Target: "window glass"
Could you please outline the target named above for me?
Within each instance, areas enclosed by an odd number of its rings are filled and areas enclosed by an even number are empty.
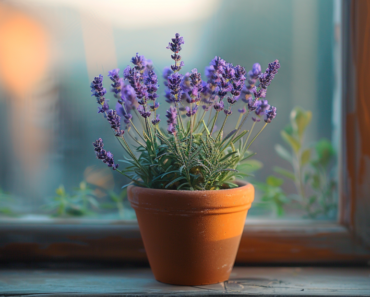
[[[121,188],[129,182],[126,178],[108,168],[95,157],[91,143],[101,136],[106,146],[118,160],[123,152],[103,117],[97,113],[96,99],[90,96],[90,83],[95,75],[105,75],[104,86],[109,89],[108,71],[118,67],[122,76],[123,70],[137,52],[151,60],[159,79],[160,107],[158,113],[164,116],[167,108],[164,98],[162,71],[164,67],[171,65],[170,51],[165,48],[175,33],[179,32],[185,41],[181,55],[185,63],[182,74],[197,68],[204,75],[204,70],[215,56],[220,56],[228,62],[242,65],[248,72],[257,61],[264,70],[275,58],[280,61],[281,67],[270,87],[266,99],[277,108],[277,118],[263,132],[251,148],[257,154],[244,169],[255,176],[246,178],[257,186],[256,200],[249,213],[249,217],[306,219],[335,219],[337,212],[337,164],[340,118],[339,68],[340,52],[338,48],[340,7],[336,1],[251,0],[157,1],[92,1],[88,2],[64,0],[53,1],[37,0],[4,2],[0,3],[0,173],[0,218],[43,219],[53,217],[72,217],[114,219],[136,219]],[[288,140],[293,127],[287,127],[295,115],[293,126],[311,120],[302,136],[302,142],[297,161]],[[113,94],[108,94],[111,106],[115,105]],[[231,120],[224,130],[232,131]],[[239,115],[235,112],[234,126]]]

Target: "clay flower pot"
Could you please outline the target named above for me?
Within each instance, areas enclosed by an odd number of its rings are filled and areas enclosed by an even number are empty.
[[[128,198],[136,213],[140,230],[149,262],[155,277],[159,282],[178,285],[203,285],[216,283],[228,280],[231,271],[233,267],[240,241],[247,213],[254,198],[254,187],[250,184],[243,182],[239,182],[240,187],[232,189],[204,191],[184,191],[151,189],[134,186],[128,186]]]

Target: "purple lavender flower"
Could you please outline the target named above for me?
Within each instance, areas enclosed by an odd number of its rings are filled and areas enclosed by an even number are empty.
[[[115,136],[122,136],[124,133],[124,131],[120,129],[120,116],[118,115],[116,110],[112,110],[112,109],[106,113],[108,122],[110,123],[111,127],[115,132]]]
[[[168,124],[171,124],[176,125],[177,123],[177,111],[175,107],[171,106],[170,106],[169,110],[167,110],[166,116],[168,120],[167,121]]]
[[[93,143],[93,144],[96,155],[97,158],[101,160],[106,164],[114,170],[115,170],[118,168],[118,164],[114,164],[113,154],[110,152],[105,151],[103,148],[104,145],[102,139],[100,138]]]
[[[271,122],[276,116],[276,109],[277,111],[276,107],[271,106],[268,110],[265,111],[265,115],[264,120],[266,123],[271,123]]]
[[[158,96],[156,92],[157,92],[158,88],[158,81],[157,76],[154,72],[153,70],[149,70],[144,80],[148,94],[148,99],[154,101],[155,101]]]
[[[116,94],[116,95],[120,93],[123,83],[124,82],[120,79],[119,74],[119,69],[117,68],[118,69],[114,69],[108,72],[108,76],[112,81],[113,83],[111,84],[112,90],[112,92]]]
[[[256,99],[261,98],[265,98],[266,96],[266,94],[267,90],[263,88],[256,89],[258,88],[254,87],[253,87],[251,91],[252,91],[255,98]]]
[[[175,65],[171,65],[171,69],[175,72],[178,72],[184,64],[185,63],[181,61],[179,65],[178,63],[181,59],[181,56],[177,54],[181,51],[181,44],[184,44],[183,36],[182,38],[179,33],[175,33],[175,38],[172,38],[172,41],[166,48],[171,50],[174,54],[170,57],[175,61]]]
[[[216,111],[222,111],[224,108],[224,102],[222,101],[219,102],[214,104],[214,106],[213,106]]]
[[[239,113],[244,114],[246,113],[246,108],[244,107],[240,109],[238,109],[238,111]]]
[[[266,109],[269,109],[270,105],[268,104],[268,100],[259,100],[254,104],[256,104],[256,108],[255,113],[258,117],[259,116],[263,114],[264,114]]]
[[[265,89],[269,86],[271,82],[274,78],[275,74],[277,73],[279,68],[280,68],[280,64],[278,60],[275,60],[275,61],[269,64],[268,67],[264,73],[259,76],[260,86],[261,88]]]
[[[164,100],[168,103],[172,103],[176,102],[176,98],[174,96],[171,92],[171,90],[167,89],[165,91],[165,96],[166,100]]]
[[[218,94],[222,99],[225,95],[226,97],[227,92],[231,91],[232,87],[231,83],[225,78],[224,77],[220,77],[220,81],[218,85]]]
[[[160,105],[158,102],[156,102],[152,105],[150,105],[150,109],[154,111],[158,109]]]
[[[107,99],[102,105],[98,107],[98,113],[104,113],[109,110],[109,106],[107,102]]]
[[[232,64],[230,63],[226,63],[226,65],[224,67],[222,75],[225,79],[229,80],[233,80],[235,77],[235,71]]]
[[[239,98],[235,98],[234,96],[232,97],[228,97],[227,99],[228,103],[232,105],[236,103],[238,99]]]
[[[151,112],[146,110],[144,106],[138,106],[137,110],[143,118],[149,118],[151,116]]]
[[[232,110],[230,108],[229,110],[225,109],[224,112],[227,116],[231,115],[232,114]]]
[[[248,72],[249,79],[248,80],[248,85],[243,87],[243,88],[241,91],[244,95],[242,99],[245,103],[248,103],[248,101],[253,91],[256,81],[258,78],[261,72],[261,67],[259,63],[255,63],[252,68],[253,69]]]
[[[98,104],[104,104],[105,100],[104,95],[106,94],[106,90],[107,89],[103,88],[102,81],[103,83],[103,77],[102,75],[98,75],[100,76],[94,78],[94,79],[91,83],[90,88],[91,86],[91,91],[92,95],[90,96],[95,96],[97,99]]]
[[[252,117],[252,121],[256,122],[260,122],[260,119],[258,118]]]
[[[169,124],[167,130],[170,134],[175,135],[176,133],[176,129],[174,125],[173,124]]]
[[[146,104],[146,98],[148,94],[147,91],[146,86],[142,84],[143,78],[143,77],[142,73],[138,72],[136,68],[132,68],[128,65],[124,71],[124,79],[128,81],[130,85],[135,91],[136,95],[138,99],[138,103],[142,105]]]
[[[160,121],[159,114],[157,114],[155,119],[152,120],[152,124],[155,125],[159,124]]]
[[[96,152],[100,152],[103,148],[104,145],[102,139],[100,138],[98,139],[93,143],[94,149]]]
[[[186,115],[189,117],[193,116],[194,115],[195,115],[198,110],[198,106],[196,105],[195,104],[192,108],[192,109],[188,106],[186,106]]]
[[[168,78],[168,88],[170,89],[171,93],[174,97],[174,99],[177,103],[178,102],[181,100],[181,91],[180,84],[183,77],[181,74],[177,73],[172,73]]]
[[[170,67],[166,67],[163,69],[162,76],[164,79],[164,84],[167,88],[168,84],[168,78],[173,72]]]
[[[214,69],[215,74],[219,74],[219,75],[223,74],[226,64],[225,60],[221,59],[221,58],[216,56],[211,62],[211,66],[213,66],[213,71]]]
[[[258,101],[251,98],[248,101],[248,109],[249,111],[253,111],[256,110],[257,106],[258,106],[257,102]]]
[[[127,113],[131,112],[130,111],[138,106],[138,103],[136,99],[136,94],[134,89],[129,85],[123,85],[121,92],[121,100],[119,100],[118,99],[119,103],[124,104],[124,107]]]
[[[202,106],[203,110],[208,111],[209,110],[211,106],[209,105],[204,105]]]
[[[199,102],[200,100],[200,94],[203,88],[201,77],[201,75],[202,74],[198,73],[197,69],[193,69],[190,75],[187,72],[188,78],[189,76],[190,84],[188,94],[189,95],[187,98],[188,103],[192,103]]]
[[[251,79],[255,79],[256,80],[259,76],[261,73],[261,65],[259,63],[255,63],[252,68],[253,69],[249,71],[248,74],[249,75]]]
[[[145,67],[147,63],[146,63],[147,61],[143,55],[141,56],[140,57],[138,53],[136,53],[136,56],[131,59],[131,61],[135,66],[134,68],[139,71],[145,70],[144,69]]]

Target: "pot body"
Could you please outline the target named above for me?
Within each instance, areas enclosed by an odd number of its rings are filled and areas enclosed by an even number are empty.
[[[217,283],[228,280],[233,266],[243,230],[247,213],[254,198],[254,188],[251,184],[240,182],[238,188],[214,191],[183,191],[150,189],[133,186],[128,186],[128,198],[136,213],[145,249],[154,275],[157,280],[164,283],[179,285],[201,285]]]

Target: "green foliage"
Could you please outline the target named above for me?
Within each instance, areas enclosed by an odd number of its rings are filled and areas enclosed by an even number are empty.
[[[8,216],[11,217],[16,216],[15,212],[8,206],[9,202],[10,202],[13,200],[11,195],[7,193],[0,188],[0,215],[4,216]]]
[[[135,151],[139,152],[139,158],[134,154],[123,137],[118,137],[121,144],[130,157],[119,160],[127,165],[120,173],[131,179],[133,184],[144,187],[164,189],[187,190],[214,190],[237,187],[235,180],[249,175],[263,165],[257,161],[250,161],[249,158],[254,155],[248,149],[267,124],[263,126],[250,142],[248,142],[250,132],[246,130],[241,131],[241,125],[224,137],[222,130],[214,134],[210,132],[217,118],[218,111],[210,121],[208,126],[203,119],[205,114],[198,119],[191,119],[184,124],[181,115],[178,115],[177,133],[170,135],[161,130],[156,126],[148,124],[143,127],[145,144],[136,139]],[[224,119],[224,125],[228,117]]]
[[[302,108],[297,107],[292,110],[290,117],[290,123],[281,133],[282,138],[292,151],[290,152],[279,144],[275,146],[276,153],[283,159],[288,162],[292,167],[292,171],[277,167],[273,168],[275,172],[294,182],[297,193],[288,196],[284,194],[281,188],[284,181],[271,176],[266,181],[260,188],[263,192],[263,200],[272,202],[276,207],[276,211],[278,215],[283,215],[283,204],[295,201],[305,212],[308,217],[313,218],[320,216],[327,217],[334,213],[337,206],[335,201],[336,181],[330,176],[331,164],[335,156],[335,152],[330,142],[325,139],[320,140],[312,146],[308,147],[304,146],[304,138],[305,132],[311,120],[312,116],[311,112],[303,110]]]
[[[268,176],[265,183],[256,183],[256,188],[260,190],[263,194],[261,198],[261,202],[267,203],[273,206],[275,212],[277,216],[284,216],[284,205],[290,200],[286,196],[281,187],[284,181],[281,179],[274,176]]]
[[[55,191],[56,195],[49,201],[45,207],[46,210],[50,212],[56,217],[85,216],[94,214],[94,210],[99,209],[99,204],[95,198],[94,194],[93,189],[84,182],[80,182],[79,188],[75,189],[74,193],[72,194],[67,193],[62,185]]]

